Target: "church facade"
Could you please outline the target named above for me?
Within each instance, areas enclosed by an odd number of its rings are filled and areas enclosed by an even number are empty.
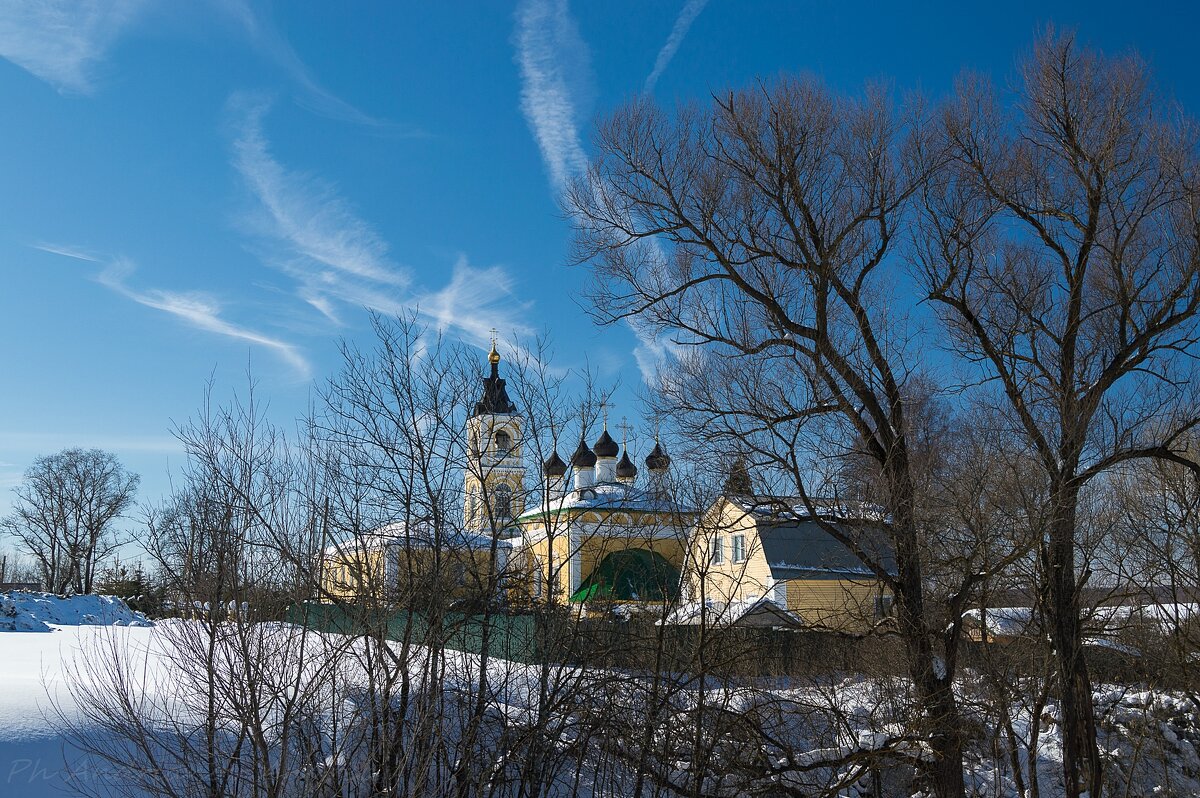
[[[688,536],[697,513],[676,505],[667,489],[670,459],[658,441],[644,461],[645,477],[631,459],[628,449],[617,444],[606,427],[590,446],[582,434],[568,465],[555,450],[541,465],[536,484],[526,485],[524,419],[512,402],[498,370],[500,358],[494,346],[489,354],[490,374],[484,379],[481,397],[467,423],[469,455],[464,482],[464,519],[467,530],[482,534],[492,529],[503,538],[508,553],[505,580],[510,601],[578,604],[672,602],[679,597]]]

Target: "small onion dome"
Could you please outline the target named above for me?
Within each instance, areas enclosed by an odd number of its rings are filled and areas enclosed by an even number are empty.
[[[627,449],[623,454],[616,467],[616,476],[621,479],[631,479],[636,478],[638,472],[637,468],[629,458]]]
[[[548,477],[561,477],[565,475],[567,467],[555,449],[549,458],[543,463],[543,474]]]
[[[669,467],[671,460],[662,448],[658,441],[650,454],[646,457],[645,462],[648,469],[652,471],[660,471],[665,470]]]
[[[605,428],[601,435],[593,445],[592,449],[597,457],[604,458],[616,458],[619,451],[619,447],[611,437]]]
[[[581,437],[579,446],[573,455],[571,461],[571,465],[578,468],[590,468],[595,466],[597,461],[596,455],[586,444],[585,440]]]

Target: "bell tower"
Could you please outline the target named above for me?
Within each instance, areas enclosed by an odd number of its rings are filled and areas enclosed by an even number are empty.
[[[524,420],[507,394],[505,380],[499,377],[498,368],[501,360],[494,336],[489,354],[490,375],[484,378],[482,395],[467,423],[468,443],[468,460],[464,481],[464,519],[467,530],[488,534],[501,530],[524,511],[524,468],[522,454]]]

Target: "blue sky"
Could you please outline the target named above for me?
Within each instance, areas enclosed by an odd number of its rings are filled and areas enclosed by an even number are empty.
[[[1136,47],[1151,64],[1162,87],[1192,113],[1200,108],[1193,4],[831,3],[766,1],[378,3],[126,0],[7,0],[0,5],[0,376],[0,513],[8,509],[9,491],[33,457],[74,444],[107,448],[144,476],[143,499],[154,500],[169,490],[168,474],[182,459],[169,430],[196,410],[210,376],[221,391],[242,385],[249,364],[276,420],[294,419],[310,402],[313,383],[336,370],[338,340],[368,340],[365,307],[389,313],[417,310],[452,336],[483,347],[492,326],[506,336],[550,331],[563,370],[591,364],[605,380],[621,380],[626,408],[656,348],[625,327],[595,328],[577,304],[585,273],[566,264],[569,230],[557,206],[558,189],[587,163],[591,121],[626,98],[648,90],[664,102],[692,99],[786,71],[809,71],[848,91],[880,76],[939,97],[963,67],[989,72],[1002,82],[1042,24],[1075,27],[1084,41],[1113,53]]]

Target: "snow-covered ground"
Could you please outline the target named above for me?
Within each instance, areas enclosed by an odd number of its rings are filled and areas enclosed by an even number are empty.
[[[114,651],[131,658],[134,671],[154,690],[165,691],[186,681],[171,663],[171,647],[178,645],[194,622],[168,621],[155,626],[114,599],[90,596],[65,599],[39,594],[0,595],[0,616],[10,623],[0,635],[0,795],[38,798],[71,794],[69,779],[103,779],[103,769],[90,770],[61,734],[61,711],[94,741],[101,734],[94,723],[78,718],[71,688],[88,679],[104,690],[105,669],[79,669],[83,660],[103,663]],[[821,684],[780,681],[751,688],[715,685],[701,693],[693,689],[679,692],[664,728],[687,727],[689,713],[702,699],[715,727],[730,735],[728,757],[766,757],[781,769],[776,778],[797,788],[815,784],[808,765],[905,737],[891,708],[903,684],[851,675]],[[1117,791],[1132,796],[1200,795],[1200,712],[1183,697],[1140,689],[1098,686],[1096,696],[1102,747],[1111,774],[1130,788]],[[993,755],[998,716],[966,674],[963,685],[964,713],[980,738],[969,747],[967,781],[972,794],[1018,797],[1012,757]],[[1024,743],[1035,725],[1040,735],[1034,752],[1022,748],[1015,758],[1026,781],[1036,771],[1043,797],[1058,796],[1061,750],[1057,705],[1051,700],[1034,715],[1018,706],[1011,713],[1013,735]],[[511,730],[536,716],[538,688],[537,667],[492,659],[489,665],[490,707]],[[345,652],[348,639],[275,624],[263,627],[270,645],[289,646],[298,638],[314,641],[305,658],[311,665],[333,651]],[[597,672],[597,695],[570,702],[576,708],[628,701],[632,716],[637,714],[635,694],[635,676]],[[480,661],[473,655],[446,652],[445,689],[469,690]],[[789,745],[786,750],[760,745],[741,735],[756,724]],[[559,717],[550,735],[564,741],[578,725]],[[565,668],[555,678],[572,680],[588,694],[587,677]],[[586,773],[563,794],[586,793],[594,783]],[[625,680],[627,691],[612,691],[613,680]],[[668,768],[687,768],[687,756]],[[1012,697],[1019,702],[1025,698],[1017,686]],[[842,794],[857,795],[853,785]]]
[[[66,689],[67,669],[80,652],[93,648],[100,638],[116,632],[143,649],[148,648],[156,630],[151,622],[116,598],[101,596],[58,597],[48,594],[16,592],[0,595],[0,700],[0,795],[36,798],[69,794],[62,738],[58,729],[55,706],[69,708],[72,702]]]

